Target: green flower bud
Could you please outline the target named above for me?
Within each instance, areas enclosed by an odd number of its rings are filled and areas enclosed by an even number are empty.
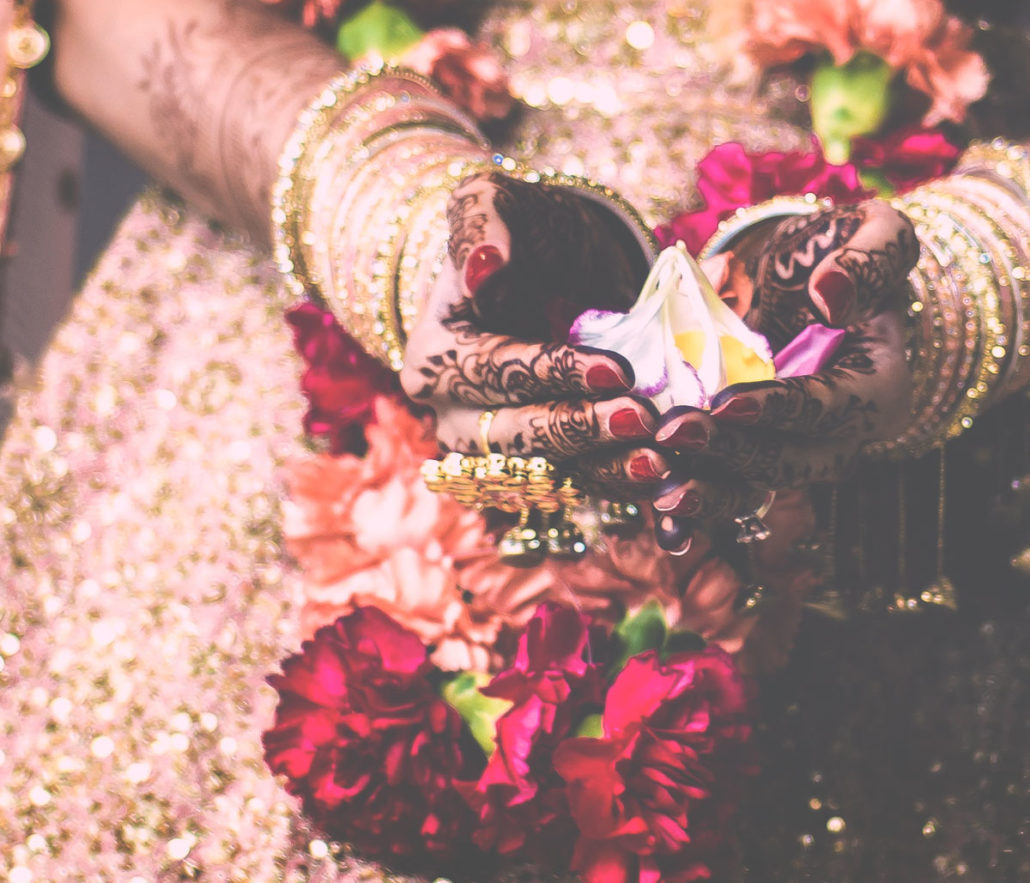
[[[841,164],[849,160],[852,138],[875,133],[884,122],[890,105],[890,87],[894,72],[881,57],[861,50],[843,65],[836,65],[829,56],[817,66],[812,76],[810,102],[813,128],[822,143],[825,156],[831,163]]]
[[[338,52],[350,59],[357,59],[374,53],[387,61],[394,60],[419,41],[424,33],[404,11],[380,0],[376,0],[344,22],[338,30],[336,43]]]

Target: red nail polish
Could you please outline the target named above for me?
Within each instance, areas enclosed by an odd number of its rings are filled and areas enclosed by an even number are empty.
[[[587,370],[585,377],[587,385],[593,390],[602,392],[609,391],[626,391],[631,388],[623,376],[607,365],[595,365]]]
[[[632,478],[637,480],[646,481],[656,480],[661,477],[650,457],[641,455],[630,461],[629,468],[629,472]]]
[[[676,515],[685,517],[694,516],[700,511],[702,502],[698,494],[692,491],[687,491],[677,506],[671,512]]]
[[[482,245],[475,248],[468,256],[465,267],[465,283],[470,293],[475,294],[485,280],[504,264],[504,259],[499,249],[491,245]]]
[[[731,399],[717,410],[712,412],[712,416],[719,420],[728,422],[749,423],[755,422],[761,414],[761,407],[756,399],[746,396]]]
[[[614,437],[621,439],[637,439],[649,437],[652,433],[644,424],[638,412],[631,408],[624,408],[614,413],[609,420],[609,430]]]
[[[697,451],[707,446],[709,439],[709,433],[705,426],[695,421],[687,421],[680,424],[669,434],[659,433],[656,437],[657,441],[666,445],[685,448],[689,450]]]
[[[813,301],[828,323],[835,325],[846,324],[846,319],[854,304],[856,295],[855,286],[849,276],[837,270],[829,270],[813,283]]]

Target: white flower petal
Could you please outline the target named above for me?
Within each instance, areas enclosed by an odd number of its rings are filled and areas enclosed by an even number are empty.
[[[661,251],[633,307],[625,314],[589,310],[577,319],[570,334],[571,342],[616,352],[628,359],[635,372],[637,392],[650,397],[662,413],[676,405],[707,406],[714,395],[727,384],[727,364],[724,348],[731,339],[734,343],[732,360],[738,373],[746,374],[768,361],[771,376],[772,356],[766,338],[752,331],[724,304],[702,271],[681,246]]]

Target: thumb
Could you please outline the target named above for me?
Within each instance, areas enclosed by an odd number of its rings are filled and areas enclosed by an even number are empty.
[[[829,326],[843,328],[900,305],[904,281],[918,259],[919,247],[911,222],[902,214],[882,200],[872,200],[862,205],[864,220],[849,240],[817,264],[809,278],[808,293],[815,313]]]

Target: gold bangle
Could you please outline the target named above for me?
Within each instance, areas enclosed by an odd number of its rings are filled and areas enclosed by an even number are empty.
[[[720,222],[715,232],[701,249],[698,258],[702,260],[731,249],[735,242],[752,228],[769,221],[778,221],[794,216],[811,214],[833,207],[833,201],[827,197],[819,198],[813,192],[802,195],[777,196],[761,203],[736,209],[733,214]]]

